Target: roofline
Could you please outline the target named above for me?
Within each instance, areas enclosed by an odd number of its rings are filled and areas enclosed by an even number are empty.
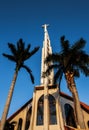
[[[80,104],[83,109],[89,113],[89,105],[86,104],[80,101]],[[73,98],[70,96],[62,92],[60,92],[60,96],[61,96],[70,100],[73,101]]]
[[[7,119],[9,121],[10,120],[22,110],[30,103],[32,102],[32,98],[27,102],[20,108],[13,114]]]
[[[32,102],[32,98],[20,108],[12,115],[7,119],[8,121],[12,119],[14,116],[15,118],[15,114],[16,115],[22,110],[30,103]],[[83,109],[87,112],[89,113],[89,105],[86,104],[80,101],[80,104]],[[73,101],[73,98],[70,96],[62,92],[58,92],[61,94],[59,95],[72,101]]]

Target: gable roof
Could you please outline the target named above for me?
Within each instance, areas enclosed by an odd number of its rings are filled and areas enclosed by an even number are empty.
[[[29,104],[32,102],[32,99],[31,99],[27,102],[19,109],[12,115],[6,120],[10,121],[12,119],[20,112]]]
[[[89,105],[86,104],[80,101],[80,104],[83,109],[89,113]],[[60,92],[60,96],[61,96],[70,100],[73,101],[73,98],[70,96],[62,92]]]
[[[29,104],[32,102],[32,99],[31,99],[26,103],[19,109],[12,115],[8,118],[8,121],[12,119],[21,111]],[[89,105],[86,104],[82,102],[80,102],[81,106],[85,111],[89,113]],[[70,100],[73,101],[73,98],[70,96],[62,92],[60,92],[60,96]]]

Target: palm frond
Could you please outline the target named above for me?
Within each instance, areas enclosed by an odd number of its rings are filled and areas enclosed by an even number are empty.
[[[22,67],[26,69],[26,70],[29,74],[32,82],[34,85],[34,75],[33,77],[32,72],[30,68],[25,65],[22,65]]]
[[[79,69],[73,69],[73,70],[74,77],[78,77],[76,78],[80,77]]]
[[[55,54],[49,54],[47,58],[46,56],[45,63],[48,63],[52,61],[53,62],[61,62],[62,58],[62,55],[57,53],[53,53]]]
[[[42,77],[45,77],[49,75],[53,68],[59,68],[59,65],[57,64],[52,64],[54,65],[49,65],[46,71],[44,73],[43,71]]]
[[[74,42],[76,43],[72,45],[71,50],[74,51],[83,49],[85,47],[86,41],[82,38],[81,38],[76,42]]]
[[[19,41],[17,43],[17,50],[20,51],[24,51],[25,47],[25,42],[24,44],[23,39],[19,39]]]
[[[48,76],[53,68],[53,64],[52,66],[51,64],[45,72],[43,72],[42,77],[44,77]]]
[[[36,47],[29,53],[30,55],[30,57],[36,53],[39,49],[41,47]]]
[[[80,57],[80,61],[84,64],[89,64],[89,55],[84,52],[86,51],[80,51],[79,55]]]
[[[3,53],[2,55],[12,61],[16,62],[16,60],[14,56]]]
[[[8,47],[9,47],[13,55],[16,55],[17,53],[17,51],[15,45],[11,43],[8,43]]]
[[[89,65],[89,55],[85,53],[85,51],[80,50],[78,51],[72,55],[71,59],[71,63],[69,64],[72,64],[74,66],[78,66],[85,65],[85,66]]]
[[[30,52],[28,52],[25,58],[25,60],[26,60],[36,53],[39,49],[41,47],[36,47]]]
[[[82,73],[86,76],[89,76],[89,65],[88,67],[84,65],[80,65],[79,68]]]
[[[29,51],[31,47],[31,44],[28,44],[27,48],[25,50],[26,52],[30,52]]]
[[[65,40],[65,36],[62,36],[60,39],[61,47],[62,51],[66,51],[65,52],[69,50],[70,45],[68,40]]]
[[[55,74],[54,79],[54,85],[57,81],[58,79],[59,81],[59,87],[62,79],[63,73],[63,72],[61,68],[59,69],[58,70]]]

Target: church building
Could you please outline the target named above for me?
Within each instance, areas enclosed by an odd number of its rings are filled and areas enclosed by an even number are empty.
[[[33,94],[33,98],[31,99],[19,109],[11,116],[7,119],[8,122],[14,124],[12,130],[78,130],[81,128],[77,128],[75,119],[74,112],[73,98],[66,94],[62,92],[59,92],[59,90],[58,85],[54,85],[53,82],[54,75],[54,71],[52,70],[48,76],[44,77],[42,75],[46,70],[49,65],[44,63],[45,58],[50,54],[52,54],[52,49],[48,32],[47,27],[49,26],[46,24],[42,26],[44,30],[44,36],[42,52],[41,67],[41,82],[39,86],[35,86]],[[86,130],[89,130],[89,106],[82,102],[80,102],[84,120],[84,122]],[[51,62],[50,64],[52,64]],[[83,128],[82,130],[84,130]]]

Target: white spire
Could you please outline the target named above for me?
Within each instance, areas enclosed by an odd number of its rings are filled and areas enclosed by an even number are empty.
[[[49,54],[52,54],[52,49],[50,43],[50,39],[48,33],[47,28],[49,25],[48,24],[45,24],[41,26],[44,28],[44,38],[42,52],[42,59],[41,63],[42,61],[41,68],[41,84],[47,84],[48,81],[48,84],[52,84],[54,75],[53,71],[51,71],[49,76],[45,78],[43,77],[42,76],[43,72],[45,72],[48,67],[48,65],[44,63],[44,62],[46,58]],[[51,62],[50,64],[52,64]]]
[[[49,36],[48,33],[47,28],[49,25],[50,24],[45,24],[41,26],[44,28],[44,40],[45,42],[48,38],[49,40]]]

